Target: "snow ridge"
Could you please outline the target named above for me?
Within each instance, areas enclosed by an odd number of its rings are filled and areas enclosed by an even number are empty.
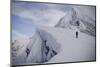
[[[93,36],[97,35],[95,33],[96,30],[94,29],[96,29],[95,24],[96,20],[95,22],[94,18],[92,18],[89,16],[81,14],[81,12],[76,11],[79,9],[75,10],[73,7],[72,10],[70,12],[66,13],[66,15],[59,20],[59,21],[55,26],[55,27],[66,28],[70,28],[74,27],[75,29],[75,27],[81,32],[85,33],[89,35]],[[77,22],[79,22],[79,26],[78,27]]]

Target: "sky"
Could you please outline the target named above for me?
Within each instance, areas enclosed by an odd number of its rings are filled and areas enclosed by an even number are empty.
[[[19,36],[25,37],[29,37],[33,36],[35,31],[36,31],[36,26],[48,26],[53,27],[56,23],[57,25],[57,23],[60,19],[62,17],[66,14],[66,11],[69,11],[71,9],[70,6],[66,5],[52,4],[39,3],[23,2],[13,2],[12,5],[12,15],[11,13],[12,17],[12,32],[13,36],[11,37],[16,38]]]
[[[36,30],[37,26],[48,26],[52,27],[57,24],[57,23],[60,19],[61,18],[66,15],[67,12],[71,11],[73,6],[72,5],[58,4],[52,4],[44,3],[28,2],[23,2],[15,1],[13,2],[12,3],[12,8],[11,6],[12,12],[11,11],[12,21],[12,34],[13,34],[12,36],[15,40],[18,36],[25,37],[29,37],[33,36]],[[82,9],[80,12],[82,11],[84,12]],[[81,7],[83,6],[78,6]],[[75,5],[74,6],[75,8]]]

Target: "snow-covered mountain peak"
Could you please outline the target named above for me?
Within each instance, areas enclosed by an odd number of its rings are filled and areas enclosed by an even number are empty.
[[[59,21],[55,26],[55,27],[66,28],[70,28],[70,29],[74,28],[72,29],[77,28],[78,31],[79,29],[79,31],[90,35],[95,36],[95,11],[94,13],[95,9],[91,7],[92,8],[88,7],[90,8],[86,7],[87,8],[82,7],[84,8],[82,11],[82,8],[76,7],[72,8],[72,10],[70,12],[66,13],[66,15],[62,17]],[[92,11],[93,9],[93,13]],[[86,12],[87,10],[87,14]]]

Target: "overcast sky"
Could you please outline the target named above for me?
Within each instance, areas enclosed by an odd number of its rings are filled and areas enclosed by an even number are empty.
[[[14,34],[16,33],[16,36],[14,35],[12,37],[16,38],[17,34],[25,37],[29,37],[33,35],[36,29],[37,24],[38,26],[40,25],[44,26],[48,26],[53,27],[56,23],[57,25],[57,23],[60,19],[62,17],[68,12],[72,9],[72,5],[56,4],[50,4],[42,3],[22,2],[13,2],[12,5],[12,34]]]
[[[66,14],[66,11],[69,11],[71,9],[70,6],[66,5],[52,4],[38,3],[23,2],[13,2],[12,7],[12,27],[14,34],[16,30],[16,33],[24,34],[22,35],[25,36],[23,35],[27,36],[31,36],[35,33],[34,32],[37,24],[39,27],[39,25],[46,26],[54,26],[60,19],[62,17]]]

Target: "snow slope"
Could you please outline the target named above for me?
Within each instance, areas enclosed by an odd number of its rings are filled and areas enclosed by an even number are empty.
[[[76,32],[75,30],[67,29],[58,28],[48,27],[41,27],[40,29],[47,32],[48,33],[53,37],[54,37],[54,38],[59,45],[60,43],[60,48],[59,48],[60,50],[57,55],[56,55],[47,62],[45,63],[52,63],[67,62],[82,61],[88,61],[95,60],[95,37],[91,36],[89,36],[86,34],[82,33],[78,31],[79,32],[79,36],[80,37],[76,38]],[[53,44],[52,45],[53,47]]]
[[[40,26],[42,27],[38,27],[38,31],[36,31],[36,33],[31,38],[27,39],[22,38],[15,41],[13,45],[12,43],[12,51],[13,59],[12,63],[16,65],[20,65],[33,64],[37,64],[44,63],[42,64],[49,63],[53,63],[66,62],[83,61],[90,61],[95,60],[95,37],[91,36],[86,35],[88,34],[81,33],[81,32],[77,30],[79,33],[79,35],[77,39],[76,36],[76,30],[68,29],[70,28],[66,29],[60,28],[48,27],[44,27]],[[29,49],[29,54],[26,53],[26,50]],[[44,41],[46,40],[47,42],[45,43]],[[17,49],[18,46],[18,51]],[[14,54],[16,55],[13,55]]]
[[[38,32],[36,32],[34,36],[35,37],[32,37],[30,42],[27,48],[29,48],[30,46],[31,50],[29,56],[28,56],[26,61],[28,64],[31,63],[38,63],[42,62],[42,48],[41,50],[42,44],[42,40]]]

